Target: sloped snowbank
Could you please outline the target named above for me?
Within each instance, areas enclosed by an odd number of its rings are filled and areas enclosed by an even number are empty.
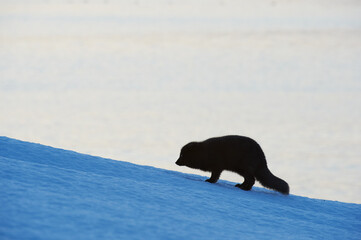
[[[291,195],[286,196],[261,188],[254,188],[249,193],[233,187],[234,183],[222,181],[216,184],[209,184],[203,181],[205,177],[160,169],[86,155],[4,137],[0,137],[0,239],[361,239],[361,205],[314,199]]]

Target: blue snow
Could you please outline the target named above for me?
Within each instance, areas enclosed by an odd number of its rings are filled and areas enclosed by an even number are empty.
[[[261,188],[254,188],[246,192],[234,187],[234,183],[224,181],[214,184],[204,182],[206,177],[188,174],[102,158],[3,137],[0,138],[0,239],[220,239],[361,239],[361,204],[356,204],[314,199],[292,195],[286,196]]]

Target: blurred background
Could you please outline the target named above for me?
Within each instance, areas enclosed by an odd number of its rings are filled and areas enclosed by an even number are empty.
[[[100,0],[0,0],[0,135],[109,158],[167,169],[204,175],[210,174],[174,165],[182,146],[188,142],[205,140],[210,137],[232,134],[250,136],[262,146],[272,172],[289,183],[292,194],[339,201],[361,203],[361,134],[361,1],[343,0],[261,0],[257,1],[235,0],[133,0],[126,1]],[[234,173],[223,173],[221,178],[237,182],[244,180]]]

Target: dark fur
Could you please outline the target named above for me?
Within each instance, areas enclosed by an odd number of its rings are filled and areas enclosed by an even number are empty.
[[[242,136],[224,136],[222,137],[211,138],[202,142],[192,142],[185,145],[181,150],[180,157],[175,163],[180,166],[186,166],[192,168],[210,172],[212,173],[210,178],[205,181],[212,183],[217,182],[223,170],[228,170],[239,174],[244,177],[244,182],[235,186],[245,190],[250,190],[257,179],[265,187],[275,190],[284,194],[289,194],[289,186],[285,181],[273,175],[268,168],[265,156],[259,144],[250,138]]]

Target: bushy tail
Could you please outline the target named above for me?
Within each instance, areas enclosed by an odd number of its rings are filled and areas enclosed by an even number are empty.
[[[264,168],[260,169],[256,172],[256,178],[264,187],[272,189],[277,191],[283,194],[289,194],[289,185],[283,180],[273,175],[270,171],[266,165]]]

